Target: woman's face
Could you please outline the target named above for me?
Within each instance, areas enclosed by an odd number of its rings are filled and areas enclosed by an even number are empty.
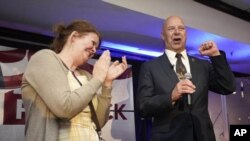
[[[81,36],[74,36],[73,47],[73,52],[74,64],[77,66],[81,65],[85,63],[92,57],[93,57],[96,52],[97,49],[99,44],[99,38],[96,33],[90,32],[91,33],[87,33]]]

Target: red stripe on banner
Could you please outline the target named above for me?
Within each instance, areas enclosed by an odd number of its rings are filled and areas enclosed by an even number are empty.
[[[0,62],[5,63],[17,62],[22,60],[25,56],[26,54],[26,50],[22,49],[14,49],[16,50],[1,51],[0,52]]]
[[[0,86],[1,89],[11,89],[20,88],[23,74],[19,74],[17,75],[7,76],[3,76],[3,81],[2,79],[3,83],[3,86]]]
[[[22,103],[21,94],[14,94],[14,91],[10,91],[6,93],[5,92],[4,103],[4,107],[3,124],[6,125],[12,125],[21,124],[25,124],[25,113],[24,108]]]

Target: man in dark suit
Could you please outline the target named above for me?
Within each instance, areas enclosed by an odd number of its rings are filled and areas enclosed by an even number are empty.
[[[144,117],[152,117],[153,121],[151,133],[151,141],[215,141],[215,137],[211,120],[208,111],[208,90],[225,95],[233,93],[236,87],[234,76],[230,69],[229,65],[223,52],[218,50],[217,45],[212,41],[205,42],[200,46],[199,51],[201,55],[209,56],[211,62],[189,56],[186,51],[186,29],[182,18],[175,16],[171,16],[166,19],[163,26],[162,35],[166,48],[164,54],[161,56],[145,63],[141,67],[138,86],[138,98],[140,114]],[[185,73],[192,73],[192,79],[185,79]],[[190,101],[186,102],[188,98]]]

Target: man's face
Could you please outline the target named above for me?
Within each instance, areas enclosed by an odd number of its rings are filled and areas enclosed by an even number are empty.
[[[185,26],[181,18],[173,16],[174,17],[170,17],[165,21],[162,33],[162,39],[164,40],[166,48],[168,49],[176,52],[180,52],[184,50],[185,49],[186,39],[186,31]]]

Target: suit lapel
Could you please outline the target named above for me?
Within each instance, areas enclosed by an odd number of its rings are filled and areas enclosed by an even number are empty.
[[[191,80],[193,84],[197,87],[198,86],[197,82],[198,82],[199,69],[196,61],[197,61],[196,59],[190,56],[188,56],[189,58],[190,69],[192,76],[192,80]],[[198,95],[199,94],[195,93],[193,94],[192,95],[192,103],[195,101],[198,96]]]
[[[174,84],[175,84],[179,81],[177,76],[174,70],[173,66],[170,62],[166,54],[165,53],[158,59],[160,59],[159,64],[163,69],[163,70],[168,77],[170,78],[173,83]]]

